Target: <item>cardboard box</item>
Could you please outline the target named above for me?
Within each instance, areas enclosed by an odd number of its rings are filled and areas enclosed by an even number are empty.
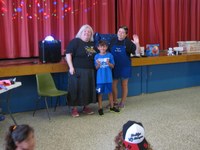
[[[179,41],[177,42],[179,47],[183,47],[183,52],[188,53],[200,53],[200,41]]]

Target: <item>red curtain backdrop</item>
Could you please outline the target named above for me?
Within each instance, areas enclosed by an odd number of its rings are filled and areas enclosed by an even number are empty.
[[[127,25],[129,28],[129,37],[131,38],[134,33],[138,34],[140,38],[140,42],[143,47],[147,44],[160,43],[160,49],[168,49],[166,48],[177,46],[177,41],[196,40],[200,40],[200,0],[0,0],[0,59],[36,57],[38,56],[38,42],[44,39],[46,36],[51,35],[56,39],[62,41],[62,54],[63,54],[68,43],[75,35],[79,29],[84,24],[88,24],[92,26],[95,32],[106,33],[116,33],[115,29],[120,25]]]
[[[127,25],[129,28],[129,37],[131,38],[134,33],[138,34],[140,38],[140,42],[143,47],[147,44],[153,44],[157,43],[160,44],[160,49],[166,49],[170,47],[178,46],[176,41],[181,41],[200,40],[200,0],[125,0],[117,0],[117,6],[118,10],[117,17],[118,19],[117,26],[122,25]]]
[[[0,0],[0,59],[13,58],[36,57],[39,55],[38,50],[38,42],[44,39],[46,36],[51,35],[57,40],[61,40],[62,46],[62,54],[64,54],[65,49],[69,41],[75,36],[79,29],[83,24],[88,24],[92,26],[95,32],[108,33],[115,33],[115,0]]]

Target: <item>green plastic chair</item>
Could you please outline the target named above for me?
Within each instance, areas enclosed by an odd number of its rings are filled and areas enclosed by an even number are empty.
[[[43,98],[44,98],[45,102],[46,108],[48,115],[49,120],[51,119],[49,113],[48,105],[47,100],[48,97],[52,98],[51,99],[51,101],[53,97],[57,97],[56,102],[56,106],[55,104],[54,110],[55,112],[58,102],[58,101],[61,95],[62,96],[66,96],[66,102],[67,100],[67,96],[68,92],[67,91],[59,90],[57,89],[53,79],[51,73],[43,73],[41,74],[36,74],[37,90],[39,98],[38,99],[36,102],[36,106],[34,112],[33,111],[33,116],[34,116],[36,111],[38,108],[39,101]]]

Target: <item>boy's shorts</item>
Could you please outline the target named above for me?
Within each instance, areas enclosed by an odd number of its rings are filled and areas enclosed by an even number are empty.
[[[97,84],[96,90],[98,94],[108,94],[112,92],[112,83],[105,83],[103,84]]]

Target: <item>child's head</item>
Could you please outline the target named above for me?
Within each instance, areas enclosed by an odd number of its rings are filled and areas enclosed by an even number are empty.
[[[115,139],[115,143],[117,144],[116,149],[117,150],[121,149],[132,150],[151,150],[150,144],[146,141],[144,133],[144,129],[142,123],[137,122],[133,121],[128,121],[128,122],[124,124],[122,130]]]
[[[28,125],[14,125],[9,127],[9,130],[5,139],[6,141],[6,150],[13,150],[17,149],[22,150],[34,150],[35,146],[35,140],[34,133],[34,129]]]
[[[101,53],[105,53],[107,51],[108,47],[107,42],[102,40],[101,39],[98,43],[98,46],[97,47],[100,52]]]

